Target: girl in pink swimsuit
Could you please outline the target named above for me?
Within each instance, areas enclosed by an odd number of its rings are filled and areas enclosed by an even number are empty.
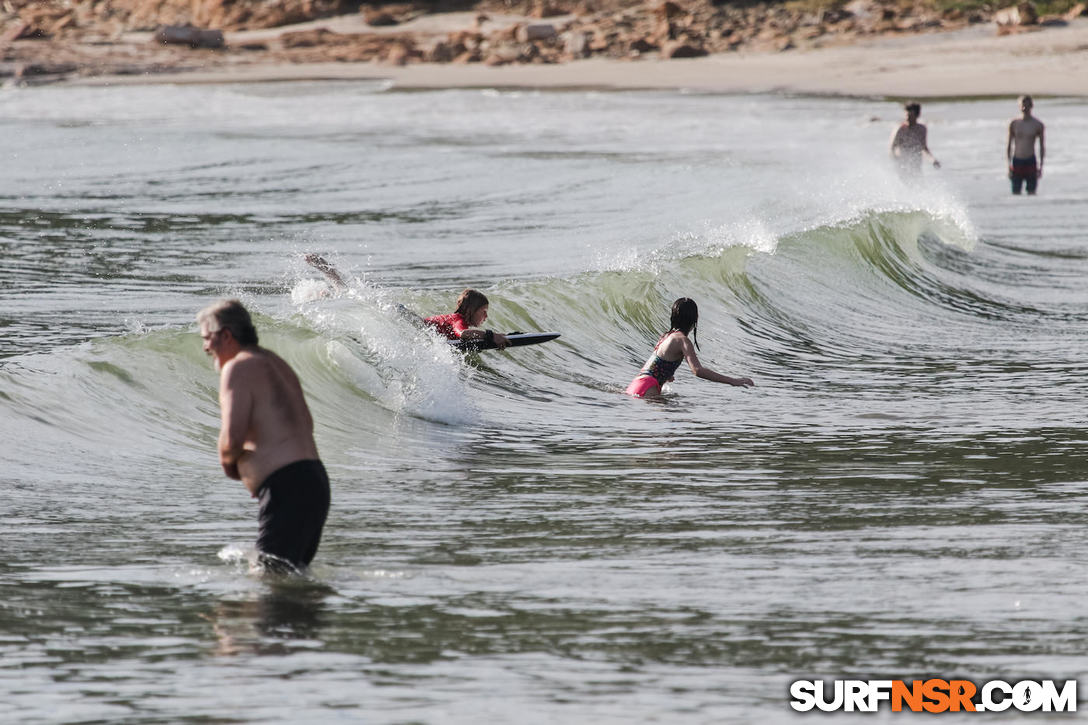
[[[703,366],[696,355],[698,310],[696,303],[691,298],[680,298],[675,301],[672,307],[669,331],[662,335],[649,358],[634,380],[630,383],[625,392],[633,397],[660,396],[662,385],[672,380],[676,370],[685,359],[696,376],[704,379],[736,386],[751,387],[755,383],[749,378],[735,378],[723,375]],[[690,332],[693,338],[687,337]]]

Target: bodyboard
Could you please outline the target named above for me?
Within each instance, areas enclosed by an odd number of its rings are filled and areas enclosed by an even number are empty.
[[[537,332],[533,333],[514,332],[505,334],[511,347],[540,344],[560,337],[560,333],[552,332]],[[478,340],[452,340],[448,343],[457,350],[468,352],[496,349],[497,344],[481,339]]]

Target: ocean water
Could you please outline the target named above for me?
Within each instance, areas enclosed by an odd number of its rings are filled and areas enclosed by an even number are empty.
[[[928,101],[921,114],[942,167],[907,185],[888,166],[887,140],[902,111],[890,100],[644,92],[396,91],[376,82],[0,89],[0,587],[0,721],[11,722],[775,723],[802,719],[787,704],[793,679],[1083,679],[1088,673],[1088,508],[1084,424],[1088,255],[1085,245],[1088,101],[1037,98],[1050,152],[1037,198],[1010,196],[1003,149],[1013,99]],[[221,296],[239,296],[255,314],[262,341],[296,367],[316,421],[316,439],[333,481],[333,504],[321,547],[308,578],[272,579],[250,572],[257,506],[216,463],[217,378],[192,321],[197,310]],[[700,359],[716,371],[754,378],[752,390],[712,384],[682,368],[659,403],[621,394],[668,324],[668,307],[682,295],[700,303]],[[465,285],[486,292],[494,329],[561,331],[548,345],[461,357],[393,312],[396,304],[424,313],[448,312]],[[349,291],[334,294],[301,257],[322,252],[352,280]]]

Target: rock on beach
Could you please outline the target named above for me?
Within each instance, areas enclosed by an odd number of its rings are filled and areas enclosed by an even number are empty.
[[[919,34],[961,29],[973,24],[992,23],[999,35],[1070,23],[1086,12],[1082,2],[1059,16],[1040,16],[1028,1],[990,13],[952,9],[940,12],[927,0],[855,0],[822,8],[802,3],[766,2],[739,4],[717,0],[667,0],[638,3],[622,0],[484,0],[461,12],[436,12],[440,5],[428,2],[387,4],[337,0],[0,0],[0,77],[34,77],[33,68],[72,68],[66,75],[126,74],[142,66],[147,72],[209,68],[212,55],[236,68],[247,64],[378,63],[401,66],[419,63],[510,65],[561,64],[594,58],[667,61],[722,54],[787,52],[837,47],[876,37]]]

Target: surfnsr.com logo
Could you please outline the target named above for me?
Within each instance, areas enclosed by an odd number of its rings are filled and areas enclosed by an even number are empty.
[[[954,712],[1000,712],[1010,710],[1025,712],[1077,712],[1077,680],[1068,680],[1061,683],[1051,680],[1025,680],[1014,683],[997,680],[988,681],[979,686],[968,680],[934,679],[923,680],[836,680],[829,682],[818,680],[797,680],[790,685],[791,708],[802,712],[817,711],[875,712],[888,705],[893,712],[905,711],[933,713]]]

